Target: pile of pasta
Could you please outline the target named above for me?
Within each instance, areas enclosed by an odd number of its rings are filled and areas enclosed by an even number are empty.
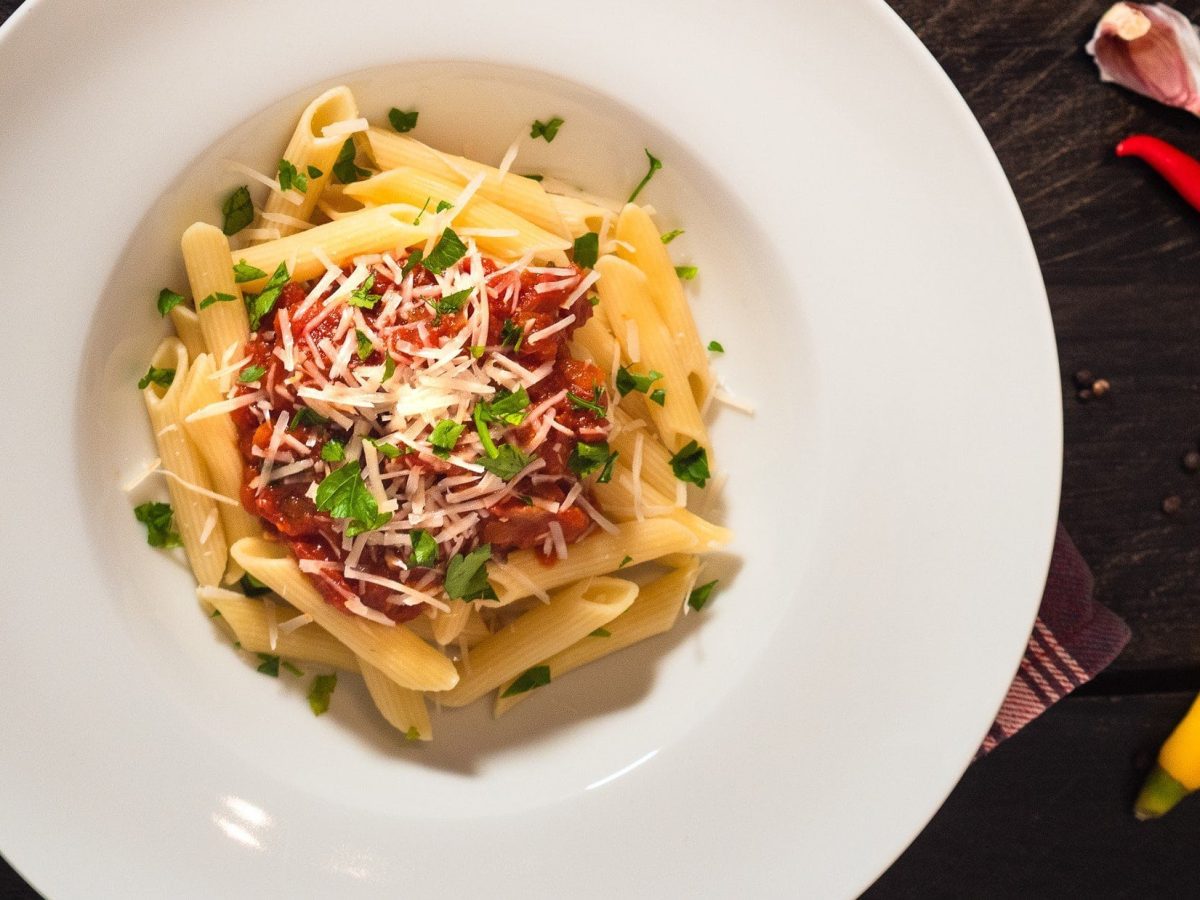
[[[283,158],[312,175],[303,194],[273,183],[251,227],[230,242],[220,227],[197,222],[182,237],[182,252],[196,309],[181,303],[169,311],[177,335],[161,342],[151,364],[175,373],[169,384],[149,382],[143,392],[182,543],[195,574],[201,604],[245,649],[360,674],[384,719],[411,738],[432,739],[429,703],[458,708],[496,690],[497,716],[535,692],[512,687],[536,669],[542,683],[671,628],[687,605],[701,565],[700,555],[727,544],[730,533],[687,510],[688,494],[671,461],[684,445],[711,449],[703,415],[714,393],[714,379],[674,266],[647,208],[550,191],[537,181],[508,171],[514,151],[497,168],[435,150],[410,136],[367,125],[347,87],[324,92],[303,111]],[[454,202],[453,223],[485,253],[504,261],[527,257],[541,264],[565,264],[575,239],[597,234],[594,316],[572,336],[571,352],[616,378],[621,366],[637,362],[660,372],[666,402],[651,402],[645,393],[610,390],[616,470],[609,481],[587,485],[603,522],[549,566],[534,550],[519,550],[486,565],[495,600],[451,601],[447,610],[427,609],[410,623],[389,625],[350,614],[326,602],[285,546],[266,537],[263,523],[239,502],[244,471],[230,410],[238,359],[250,332],[243,292],[260,291],[265,281],[235,281],[235,264],[272,272],[282,263],[293,280],[314,279],[363,257],[425,244],[445,220],[421,212]],[[330,176],[352,139],[358,180],[342,185]],[[271,591],[255,597],[234,589],[247,573]],[[635,581],[621,575],[644,563],[655,563]],[[215,295],[233,296],[235,302],[199,303]]]

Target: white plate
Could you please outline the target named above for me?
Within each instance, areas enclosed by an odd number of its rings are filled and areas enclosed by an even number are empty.
[[[0,236],[6,420],[0,690],[0,849],[48,896],[455,896],[466,888],[496,896],[849,896],[866,886],[917,832],[947,794],[985,732],[1017,664],[1040,595],[1053,535],[1061,448],[1056,355],[1045,297],[1026,231],[997,161],[948,80],[890,11],[875,0],[751,2],[729,16],[706,4],[617,0],[604,4],[450,2],[420,7],[389,0],[100,4],[46,0],[21,8],[0,36],[0,170],[8,174]],[[396,746],[349,683],[338,689],[330,716],[312,718],[295,683],[255,675],[197,612],[182,567],[146,546],[118,484],[151,450],[135,384],[162,327],[151,307],[159,286],[181,283],[177,236],[194,217],[216,218],[226,155],[268,167],[304,97],[344,79],[373,118],[395,105],[420,108],[419,138],[495,160],[532,119],[558,114],[567,121],[554,145],[525,142],[516,170],[568,175],[597,192],[625,193],[642,173],[648,146],[667,164],[644,197],[687,233],[672,249],[702,270],[694,292],[702,333],[728,348],[718,367],[733,391],[759,406],[753,420],[725,411],[715,432],[738,559],[719,562],[728,586],[678,633],[561,682],[494,724],[483,710],[440,718],[435,747]]]

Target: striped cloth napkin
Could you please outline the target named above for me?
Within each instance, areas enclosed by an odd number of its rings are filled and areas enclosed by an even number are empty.
[[[1059,525],[1047,582],[1038,616],[1023,659],[998,715],[977,754],[977,758],[989,752],[1065,696],[1092,679],[1116,658],[1130,638],[1130,629],[1121,619],[1094,599],[1092,574],[1065,530]]]

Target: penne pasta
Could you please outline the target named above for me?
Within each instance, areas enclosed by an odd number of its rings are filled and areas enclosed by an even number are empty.
[[[195,310],[179,304],[170,311],[171,320],[177,336],[185,346],[189,359],[194,360],[207,351],[200,325],[198,316]]]
[[[251,652],[273,653],[290,660],[328,666],[348,672],[359,672],[358,659],[345,645],[318,625],[311,623],[292,629],[279,629],[278,626],[301,613],[291,610],[276,609],[277,633],[275,647],[271,646],[267,612],[261,600],[241,596],[232,591],[206,589],[202,587],[197,592],[202,603],[210,605],[219,612],[221,621],[230,628],[244,650]]]
[[[700,561],[692,555],[680,568],[641,587],[633,603],[627,610],[603,627],[602,633],[593,632],[541,662],[548,667],[551,681],[556,681],[568,672],[671,629],[678,618],[696,579]],[[493,712],[498,717],[535,692],[528,691],[506,695],[513,681],[500,685]]]
[[[205,346],[215,359],[223,360],[230,347],[241,348],[249,334],[249,320],[244,304],[241,289],[235,281],[230,261],[229,242],[220,229],[205,223],[195,223],[185,231],[182,240],[183,256]]]
[[[402,625],[389,626],[347,614],[329,604],[300,570],[295,560],[279,545],[262,539],[248,538],[237,542],[232,549],[233,556],[246,571],[267,585],[289,603],[312,616],[317,623],[336,637],[358,656],[378,669],[400,686],[415,690],[445,691],[458,683],[458,675],[452,662]]]
[[[463,632],[471,618],[472,608],[470,604],[461,600],[453,600],[450,604],[450,612],[440,614],[436,619],[432,620],[432,633],[438,644],[444,646],[456,640]]]
[[[515,678],[540,661],[569,646],[623,613],[633,602],[639,589],[634,583],[610,577],[600,577],[576,583],[552,595],[549,603],[535,608],[478,645],[471,653],[470,671],[463,674],[458,685],[438,698],[444,706],[457,707],[473,702],[501,684]]]
[[[383,718],[398,731],[423,741],[432,741],[433,732],[424,695],[420,692],[401,687],[377,668],[360,660],[361,671],[370,696]]]
[[[173,379],[165,389],[151,382],[142,392],[163,468],[169,474],[168,487],[174,512],[174,520],[197,582],[202,585],[217,585],[225,569],[227,552],[226,540],[218,518],[217,503],[203,492],[212,492],[207,474],[196,450],[182,427],[181,400],[188,373],[188,357],[183,345],[176,337],[162,341],[150,364],[161,369],[173,369]]]

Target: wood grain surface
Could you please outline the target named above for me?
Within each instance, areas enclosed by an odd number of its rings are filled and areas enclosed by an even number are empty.
[[[1200,684],[1200,476],[1185,474],[1178,461],[1200,438],[1200,218],[1136,161],[1116,159],[1111,150],[1125,134],[1146,130],[1200,155],[1200,120],[1099,83],[1094,66],[1081,49],[1108,4],[1102,0],[893,0],[892,5],[942,64],[980,121],[1006,171],[1029,225],[1046,280],[1062,361],[1066,448],[1061,516],[1096,575],[1097,597],[1128,620],[1135,637],[1110,670],[970,769],[943,808],[911,847],[865,896],[875,900],[897,897],[1184,897],[1200,895],[1195,869],[1200,800],[1193,800],[1159,823],[1137,824],[1128,813],[1139,777]],[[1085,404],[1075,400],[1071,374],[1082,367],[1111,380],[1111,394]],[[27,900],[38,895],[0,864],[0,897]],[[988,403],[988,385],[1005,372],[962,372],[979,384],[978,403]],[[1160,502],[1173,493],[1184,500],[1179,515],[1164,516]],[[1175,5],[1194,19],[1200,17],[1200,0],[1183,0]],[[0,0],[0,20],[19,4]],[[864,816],[871,815],[870,798],[859,798]],[[0,77],[19,77],[6,69],[0,50]]]

